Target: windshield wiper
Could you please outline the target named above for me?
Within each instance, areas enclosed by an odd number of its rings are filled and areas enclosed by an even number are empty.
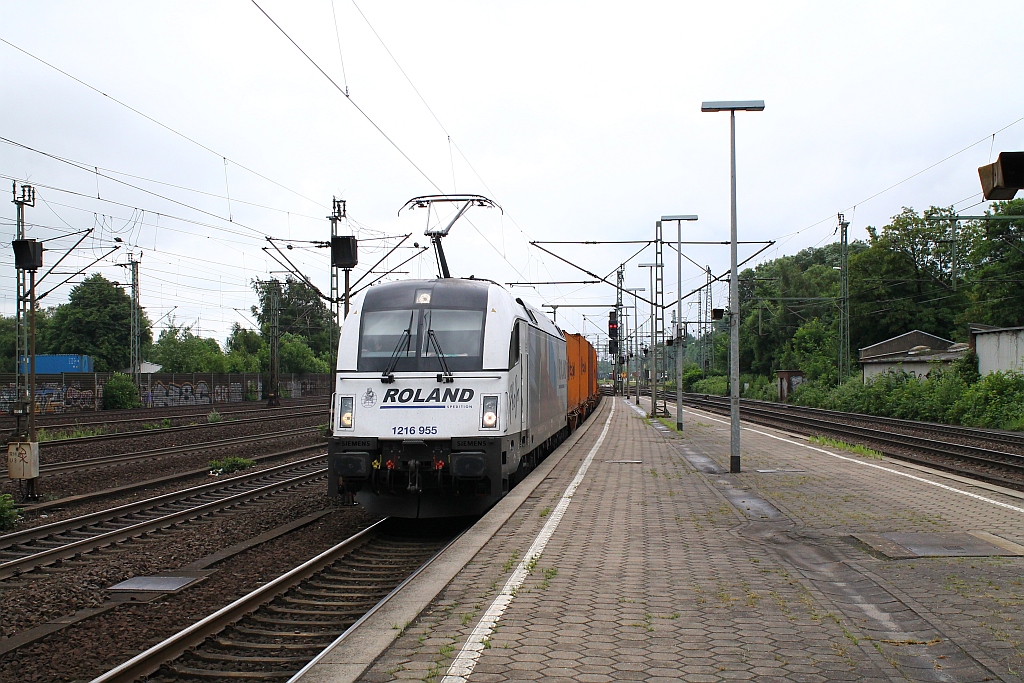
[[[437,382],[454,383],[454,377],[447,364],[437,338],[432,328],[430,326],[427,331],[428,338],[431,342],[443,372],[437,375]]]
[[[409,325],[403,332],[394,350],[390,360],[383,372],[381,378],[381,382],[387,384],[394,383],[395,379],[393,373],[398,363],[402,349],[402,345],[405,344],[405,352],[408,354],[411,338],[411,329],[414,313],[411,313]]]

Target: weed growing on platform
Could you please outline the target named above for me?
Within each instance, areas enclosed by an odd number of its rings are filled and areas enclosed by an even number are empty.
[[[883,459],[883,454],[858,444],[851,444],[825,437],[815,436],[810,436],[807,441],[820,445],[828,446],[842,450],[844,450],[873,459]]]
[[[224,418],[221,414],[214,409],[207,416],[207,421],[209,424],[213,424],[222,422]]]
[[[0,494],[0,530],[6,529],[12,527],[17,519],[20,512],[14,505],[14,499],[12,495],[8,494]]]
[[[514,565],[519,556],[519,550],[513,550],[509,558],[503,565],[503,572],[509,572]]]
[[[256,462],[250,459],[235,456],[231,456],[220,460],[212,460],[209,462],[210,474],[215,475],[227,474],[246,469],[255,466]]]
[[[543,518],[549,515],[551,511],[551,507],[545,507],[540,511],[539,515],[542,519]]]
[[[544,574],[545,578],[541,584],[541,588],[545,589],[549,587],[550,583],[550,579],[554,578],[558,574],[558,569],[554,567],[544,569]]]

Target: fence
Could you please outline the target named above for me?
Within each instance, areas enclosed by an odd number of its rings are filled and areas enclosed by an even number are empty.
[[[140,376],[140,398],[144,407],[154,408],[257,401],[263,397],[265,376],[259,373],[145,373]],[[36,401],[38,413],[54,414],[101,410],[103,406],[103,387],[114,373],[64,373],[60,374],[36,374]],[[332,376],[328,374],[305,374],[281,373],[280,388],[282,397],[304,397],[329,396],[333,390]],[[8,412],[15,397],[15,375],[11,373],[0,374],[0,411]]]

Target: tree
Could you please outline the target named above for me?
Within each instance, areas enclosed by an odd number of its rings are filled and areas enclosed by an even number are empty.
[[[161,365],[164,372],[192,373],[197,372],[227,372],[227,361],[224,354],[216,340],[211,338],[202,338],[192,333],[191,326],[181,327],[175,325],[172,319],[167,328],[162,331],[152,350],[152,359]]]
[[[96,371],[110,371],[123,369],[131,365],[131,298],[121,289],[98,273],[88,277],[71,290],[68,303],[56,307],[49,322],[46,343],[42,346],[37,339],[37,351],[61,354],[83,354],[93,356]],[[151,325],[144,311],[140,310],[142,344],[144,350],[152,341]],[[39,312],[37,312],[37,328],[39,324]]]
[[[979,222],[971,227],[983,233],[984,239],[980,241],[977,251],[976,266],[969,270],[965,278],[970,285],[968,296],[969,302],[960,323],[979,323],[1000,326],[1024,326],[1024,198],[1006,202],[1000,202],[994,205],[994,214],[1007,216],[1022,215],[1021,220],[1008,221],[1004,220]]]
[[[226,343],[227,352],[226,357],[228,372],[259,372],[269,363],[269,351],[265,341],[256,330],[244,329],[236,321]]]
[[[286,333],[281,336],[279,346],[280,368],[281,372],[302,373],[331,373],[331,368],[329,362],[317,357],[307,344],[304,337],[290,333]]]
[[[259,298],[258,306],[252,306],[252,312],[259,323],[264,338],[268,340],[271,320],[270,298],[272,290],[276,287],[278,294],[280,334],[290,333],[303,337],[316,356],[335,353],[333,346],[338,337],[336,324],[332,314],[325,303],[314,290],[305,283],[289,279],[283,285],[279,282],[253,281],[253,286]]]

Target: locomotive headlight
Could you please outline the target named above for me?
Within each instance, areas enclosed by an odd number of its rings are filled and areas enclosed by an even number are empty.
[[[485,429],[496,429],[498,425],[498,396],[483,396],[482,403],[481,426]]]
[[[352,429],[354,422],[353,416],[354,410],[354,396],[343,396],[338,398],[340,403],[339,412],[339,417],[338,422],[339,428],[346,429]]]

